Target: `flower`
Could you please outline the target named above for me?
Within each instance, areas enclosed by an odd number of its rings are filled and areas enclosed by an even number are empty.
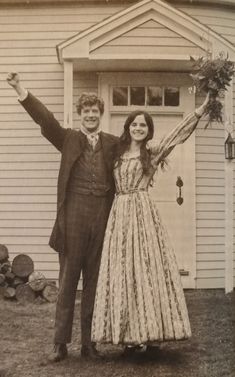
[[[210,117],[206,127],[212,122],[216,121],[222,123],[222,110],[223,106],[219,98],[224,96],[224,93],[229,85],[234,73],[234,63],[228,59],[228,55],[225,57],[222,51],[217,58],[213,59],[202,57],[195,59],[191,56],[190,59],[193,63],[193,71],[190,75],[193,81],[193,84],[198,92],[203,92],[210,93],[210,100],[208,104],[206,109],[206,113]]]

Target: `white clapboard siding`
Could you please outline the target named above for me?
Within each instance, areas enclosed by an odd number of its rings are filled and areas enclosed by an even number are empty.
[[[217,251],[213,249],[212,252],[210,248],[208,248],[208,250],[207,254],[203,253],[204,252],[200,253],[198,250],[198,258],[200,262],[198,263],[201,263],[203,261],[224,261],[224,254],[222,251],[221,253],[218,246]]]
[[[123,46],[120,50],[120,45],[116,46],[117,45],[105,45],[97,49],[90,54],[94,58],[96,55],[101,56],[103,55],[121,57],[127,54],[134,55],[138,56],[140,52],[141,47],[141,53],[143,54],[169,55],[167,54],[178,55],[189,55],[187,56],[194,55],[203,55],[204,51],[196,47],[185,46],[181,48],[177,46],[169,46],[143,45],[135,43],[137,45],[127,46]]]
[[[199,211],[197,214],[197,222],[205,220],[208,222],[208,220],[223,220],[224,218],[224,212],[223,210],[219,211],[218,210],[214,211],[208,211],[204,210],[206,211]]]
[[[27,178],[21,178],[15,179],[17,178],[7,179],[2,179],[1,177],[0,184],[0,190],[3,190],[4,187],[8,187],[9,191],[17,187],[24,189],[35,187],[38,189],[40,189],[43,187],[55,188],[56,186],[57,181],[56,179],[48,178],[41,178],[35,179],[37,178],[31,178],[30,185]]]
[[[20,71],[22,80],[27,88],[40,98],[55,115],[58,120],[63,124],[63,67],[57,62],[56,45],[66,39],[117,12],[128,5],[123,2],[112,4],[108,2],[104,4],[86,6],[76,5],[51,6],[47,5],[19,7],[0,7],[0,75],[2,81],[0,99],[0,171],[1,181],[0,220],[2,227],[1,242],[7,245],[14,255],[25,252],[35,258],[36,268],[45,273],[48,278],[58,279],[58,270],[57,255],[48,247],[49,224],[54,222],[56,212],[56,183],[58,174],[59,154],[40,134],[37,127],[17,102],[16,97],[11,88],[5,83],[4,78],[7,72],[13,70]],[[196,210],[197,232],[197,288],[224,288],[224,167],[223,149],[224,137],[223,128],[216,126],[204,132],[202,123],[196,133]],[[120,53],[120,45],[123,52],[138,54],[140,49],[146,52],[195,54],[199,52],[187,41],[162,26],[152,21],[131,31],[103,47],[101,51],[94,50],[93,54]],[[199,5],[194,3],[186,5],[173,4],[221,34],[235,44],[234,13],[219,8],[215,9]],[[98,78],[95,73],[75,73],[74,78],[74,127],[79,128],[79,119],[75,110],[76,97],[83,91],[97,91]],[[27,234],[29,228],[33,233]],[[29,222],[33,222],[28,229]]]
[[[53,220],[43,219],[19,219],[16,224],[15,220],[4,219],[0,219],[0,227],[1,229],[6,228],[10,229],[27,228],[34,228],[51,229],[53,225]]]
[[[198,289],[202,289],[206,288],[209,289],[214,289],[224,287],[224,277],[216,277],[212,276],[214,277],[209,277],[203,278],[205,277],[199,277],[201,278],[197,279],[196,284]]]
[[[218,268],[214,268],[216,267],[214,266],[211,267],[207,261],[206,265],[207,268],[203,269],[199,268],[197,270],[197,282],[200,278],[209,279],[218,278],[223,279],[225,270],[224,269],[222,266],[218,265]],[[205,263],[204,264],[205,266]]]
[[[224,130],[222,126],[218,124],[214,124],[206,129],[204,129],[206,122],[202,120],[196,130],[196,240],[197,244],[196,283],[196,288],[220,288],[224,287],[224,270],[225,256],[224,252],[225,232],[224,224],[225,218],[224,204],[225,206],[224,171]],[[196,106],[201,102],[200,97],[196,98]]]
[[[15,226],[17,226],[19,220],[20,221],[38,221],[42,220],[53,221],[55,217],[55,205],[52,209],[48,208],[47,209],[43,211],[42,209],[40,210],[30,211],[25,209],[17,212],[13,210],[11,211],[0,212],[0,221],[5,221],[5,222],[9,221],[14,222]]]
[[[1,238],[8,247],[10,253],[11,247],[11,245],[15,245],[15,246],[19,244],[26,245],[47,245],[48,243],[48,236],[43,235],[39,236],[38,235],[27,237],[24,235],[21,236],[15,235],[16,236],[8,235],[3,236]]]
[[[141,48],[141,53],[162,55],[167,54],[182,54],[194,55],[203,54],[203,51],[196,47],[193,43],[170,30],[159,23],[152,20],[147,22],[136,28],[108,42],[104,45],[94,50],[91,55],[108,55],[121,56],[127,54],[139,54]],[[148,31],[146,36],[146,30]],[[91,47],[92,49],[92,42]]]
[[[51,251],[51,252],[47,249],[46,253],[33,253],[33,257],[34,264],[37,263],[52,263],[57,264],[58,262],[58,254],[54,251],[55,252]],[[15,256],[17,256],[19,253],[19,251],[15,252],[17,253],[11,252],[11,259],[13,260]],[[32,253],[32,252],[33,251],[29,250],[27,251]]]
[[[18,163],[30,161],[31,162],[39,162],[41,161],[46,162],[50,161],[57,162],[60,160],[60,156],[58,153],[42,154],[38,153],[40,154],[34,153],[36,154],[30,153],[26,153],[28,154],[23,153],[19,155],[15,154],[10,155],[0,155],[0,162],[18,162]]]
[[[20,105],[14,92],[3,79],[9,71],[18,71],[24,86],[34,94],[52,111],[59,122],[63,123],[64,83],[63,66],[59,64],[56,51],[56,45],[66,39],[76,34],[120,10],[124,7],[108,4],[97,7],[89,5],[88,7],[74,6],[57,7],[45,5],[34,7],[29,5],[22,7],[1,8],[0,15],[0,74],[2,82],[0,96],[0,228],[1,243],[8,245],[11,259],[19,253],[27,253],[35,260],[35,269],[44,272],[47,278],[58,279],[58,266],[57,255],[48,245],[49,238],[56,214],[56,188],[60,156],[59,152],[46,140],[42,136],[39,128]],[[98,76],[94,73],[88,74],[74,74],[74,127],[79,127],[79,121],[75,107],[76,97],[83,91],[97,91]]]
[[[3,202],[0,204],[1,208],[1,216],[4,217],[4,214],[7,212],[11,213],[16,211],[19,212],[40,212],[40,211],[44,212],[51,211],[55,214],[56,207],[55,203],[43,203],[45,202],[37,203],[31,203],[30,201],[27,203],[15,203],[13,200],[11,203],[7,203]]]
[[[234,9],[232,10],[228,8],[224,7],[224,9],[220,7],[215,7],[209,6],[203,5],[205,6],[198,5],[193,4],[193,5],[188,4],[183,6],[175,4],[175,6],[182,10],[189,15],[192,16],[203,24],[209,27],[224,37],[232,43],[235,44],[235,14]]]
[[[5,171],[3,170],[9,171],[13,170],[23,171],[28,170],[26,171],[34,170],[32,171],[38,170],[42,171],[49,170],[57,170],[59,166],[59,163],[57,162],[45,162],[47,163],[41,162],[14,162],[10,163],[6,162],[2,163],[0,161],[0,171]]]
[[[58,170],[22,170],[16,169],[18,170],[11,170],[9,171],[5,170],[1,171],[1,178],[5,179],[9,179],[9,182],[12,178],[15,179],[26,179],[30,180],[31,178],[35,178],[39,179],[44,178],[57,178],[58,176]],[[30,185],[30,183],[28,180],[28,184]]]
[[[232,192],[234,193],[233,198],[233,210],[234,208],[233,215],[233,230],[234,238],[235,238],[235,190]],[[235,239],[234,239],[233,248],[233,268],[234,286],[235,288]],[[233,131],[233,138],[235,135],[234,130],[235,132],[235,95],[233,97],[233,126],[234,124]],[[233,187],[235,187],[235,162],[233,159]],[[233,87],[233,92],[235,93],[235,76],[234,74]]]

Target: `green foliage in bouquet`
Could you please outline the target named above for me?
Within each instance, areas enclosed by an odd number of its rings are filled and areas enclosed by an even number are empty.
[[[195,73],[190,74],[193,80],[194,85],[197,91],[202,92],[210,93],[210,99],[206,109],[206,113],[210,117],[206,127],[212,122],[222,122],[222,110],[223,106],[220,99],[224,94],[228,87],[235,71],[234,70],[234,63],[229,60],[227,55],[225,58],[223,53],[220,53],[218,57],[212,60],[212,59],[201,57],[197,59],[190,57],[190,59],[193,63],[193,70]]]

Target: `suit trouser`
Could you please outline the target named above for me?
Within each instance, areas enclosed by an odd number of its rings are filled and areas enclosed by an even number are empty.
[[[65,217],[65,235],[66,243],[65,252],[59,255],[60,268],[59,283],[59,291],[56,309],[55,328],[55,332],[54,343],[70,343],[72,334],[72,327],[76,294],[78,282],[82,271],[83,279],[83,286],[81,306],[81,341],[83,345],[89,345],[91,342],[91,327],[95,296],[97,282],[104,235],[110,208],[107,197],[99,197],[91,195],[82,195],[70,192],[66,200]]]

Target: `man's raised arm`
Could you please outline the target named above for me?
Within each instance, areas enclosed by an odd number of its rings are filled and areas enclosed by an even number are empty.
[[[55,118],[52,112],[48,110],[44,104],[43,104],[34,96],[21,84],[19,74],[15,72],[12,72],[8,74],[6,79],[9,84],[17,93],[19,102],[25,109],[31,117],[36,123],[40,125],[42,135],[46,138],[60,151],[62,150],[64,141],[67,134],[67,129],[64,129]]]

